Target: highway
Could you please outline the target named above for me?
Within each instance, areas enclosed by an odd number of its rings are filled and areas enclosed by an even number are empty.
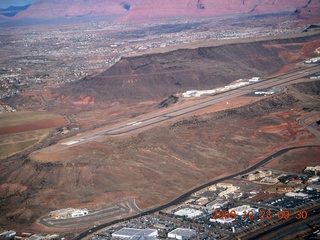
[[[180,203],[184,201],[193,194],[205,188],[210,186],[233,178],[239,176],[247,174],[253,171],[267,163],[273,159],[281,155],[286,153],[291,150],[303,148],[307,148],[311,147],[320,146],[320,144],[316,144],[318,145],[299,146],[286,148],[279,151],[269,156],[250,167],[237,173],[232,174],[212,181],[204,184],[193,189],[187,192],[168,203],[150,210],[142,212],[136,215],[129,217],[109,222],[95,227],[87,230],[88,231],[83,232],[72,240],[79,240],[84,238],[93,233],[101,230],[112,225],[131,220],[131,219],[155,213],[163,210],[167,208]]]
[[[316,130],[316,129],[311,126],[310,126],[307,124],[305,122],[306,119],[316,116],[320,116],[320,114],[319,113],[316,113],[306,116],[300,120],[300,124],[304,127],[306,128],[315,135],[318,139],[320,142],[320,132]]]
[[[99,136],[108,135],[118,135],[130,132],[151,126],[192,113],[214,106],[221,103],[227,102],[237,97],[243,96],[247,94],[252,93],[258,90],[279,86],[288,85],[297,82],[305,81],[308,79],[302,79],[320,71],[320,65],[311,65],[303,69],[296,70],[291,72],[263,79],[263,80],[245,86],[208,97],[201,101],[176,109],[170,109],[163,113],[155,113],[155,115],[139,120],[117,126],[112,128],[104,129],[95,133],[87,134],[81,137],[61,143],[63,145],[68,146],[76,144],[80,144]]]

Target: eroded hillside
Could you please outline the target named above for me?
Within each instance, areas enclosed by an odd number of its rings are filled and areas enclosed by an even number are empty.
[[[144,209],[162,204],[174,198],[191,188],[218,177],[229,173],[236,172],[247,167],[269,153],[288,146],[315,143],[316,139],[309,131],[299,124],[299,118],[311,113],[305,110],[306,105],[314,111],[320,111],[319,82],[294,85],[284,92],[240,108],[233,109],[186,118],[171,124],[159,126],[141,133],[110,138],[106,136],[82,145],[77,145],[58,152],[53,151],[49,153],[37,151],[29,156],[23,156],[16,159],[4,160],[0,162],[0,189],[1,193],[0,222],[7,227],[20,225],[22,229],[27,229],[37,218],[51,210],[73,206],[86,207],[91,204],[100,205],[128,198],[135,198],[139,207]]]
[[[145,101],[164,98],[170,95],[194,89],[210,89],[226,85],[235,80],[249,78],[256,76],[265,76],[274,73],[282,67],[313,55],[314,48],[320,44],[319,35],[314,35],[309,37],[304,37],[289,39],[232,44],[213,47],[206,47],[194,49],[183,49],[170,52],[123,58],[109,69],[94,78],[85,78],[79,82],[67,84],[56,91],[62,98],[70,96],[74,99],[86,97],[93,99],[96,103],[117,101],[126,103],[130,102]]]

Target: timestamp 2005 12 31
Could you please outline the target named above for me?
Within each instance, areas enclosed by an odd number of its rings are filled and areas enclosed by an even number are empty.
[[[308,212],[305,210],[295,210],[297,211],[282,210],[270,211],[272,210],[259,209],[259,211],[250,210],[246,210],[244,211],[240,214],[233,210],[229,211],[230,210],[213,210],[212,213],[213,214],[212,218],[215,219],[222,218],[220,219],[234,218],[241,217],[244,219],[248,219],[252,220],[257,219],[271,219],[275,217],[280,220],[285,219],[289,219],[290,217],[294,217],[297,219],[306,219],[308,216]]]

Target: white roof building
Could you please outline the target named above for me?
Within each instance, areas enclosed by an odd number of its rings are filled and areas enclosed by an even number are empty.
[[[203,213],[202,211],[193,209],[191,208],[183,208],[185,209],[178,210],[178,211],[174,213],[174,215],[179,216],[186,217],[191,219],[202,215]]]
[[[224,206],[229,202],[223,199],[217,199],[207,204],[206,207],[209,209],[216,209],[220,208]]]
[[[305,168],[304,171],[312,171],[315,172],[313,171],[320,172],[320,166],[309,166]]]
[[[224,224],[228,223],[228,224],[232,223],[235,219],[236,218],[221,218],[213,219],[215,218],[210,218],[210,222],[215,222]]]
[[[72,218],[77,217],[81,217],[87,215],[89,213],[87,209],[79,209],[75,210],[72,214],[71,212],[71,216]]]
[[[112,237],[116,238],[125,239],[146,239],[150,240],[155,239],[158,235],[158,231],[154,229],[143,229],[127,228],[123,228],[119,230],[113,233],[112,232]]]
[[[4,232],[0,234],[0,239],[14,239],[14,238],[16,234],[16,232],[14,231],[6,231],[8,232]]]
[[[288,197],[301,198],[306,198],[310,195],[303,193],[297,193],[293,192],[284,193],[286,194],[284,195]]]
[[[318,176],[313,176],[309,178],[308,181],[309,182],[317,182],[318,181],[320,177]]]
[[[320,191],[320,185],[313,184],[308,186],[305,188],[310,191]]]
[[[192,229],[182,228],[178,228],[168,233],[168,238],[176,239],[180,240],[184,239],[185,240],[190,239],[198,233],[196,231]]]
[[[72,218],[77,217],[81,217],[85,216],[90,212],[86,209],[82,209],[66,208],[67,209],[63,209],[52,211],[51,211],[49,216],[53,218],[60,219]]]
[[[239,216],[243,216],[244,214],[245,211],[248,216],[250,210],[251,210],[255,213],[259,212],[258,211],[258,209],[253,208],[248,205],[241,205],[243,206],[239,206],[234,208],[229,209],[229,212],[234,211],[235,211],[236,215]]]

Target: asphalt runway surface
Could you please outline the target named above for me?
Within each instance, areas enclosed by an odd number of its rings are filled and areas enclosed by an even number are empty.
[[[283,86],[298,82],[313,81],[305,78],[320,71],[320,65],[318,64],[306,68],[283,74],[273,77],[266,78],[246,86],[224,92],[206,98],[202,101],[190,104],[174,110],[170,109],[163,113],[157,113],[153,116],[111,128],[106,129],[93,133],[85,135],[76,139],[61,143],[63,145],[67,146],[84,143],[96,137],[106,135],[119,135],[142,129],[151,126],[176,118],[208,108],[224,102],[226,103],[232,99],[252,93],[258,90],[279,86]]]

